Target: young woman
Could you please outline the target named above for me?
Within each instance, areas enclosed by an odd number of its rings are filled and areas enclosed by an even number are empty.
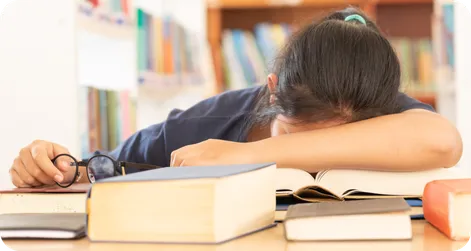
[[[462,145],[459,133],[447,120],[435,113],[430,106],[419,102],[398,91],[401,82],[400,64],[391,45],[374,24],[354,8],[336,12],[317,22],[308,24],[293,35],[274,63],[273,73],[268,75],[266,85],[247,89],[227,92],[203,101],[184,111],[175,110],[170,113],[167,120],[149,127],[138,132],[109,154],[119,160],[163,166],[185,166],[276,162],[279,167],[293,167],[312,172],[328,168],[351,168],[396,171],[411,171],[454,166],[461,157]],[[67,177],[51,163],[51,159],[59,154],[68,152],[66,148],[54,143],[43,141],[36,141],[22,149],[10,171],[13,183],[21,188],[63,181]]]

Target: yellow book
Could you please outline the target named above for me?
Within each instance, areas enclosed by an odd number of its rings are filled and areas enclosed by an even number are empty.
[[[280,48],[284,46],[286,38],[285,33],[282,26],[279,24],[273,24],[272,27],[272,37],[274,40],[277,46],[277,48]]]
[[[155,66],[154,71],[160,73],[162,73],[164,69],[163,67],[164,63],[163,46],[162,38],[163,34],[162,25],[162,19],[159,17],[154,17],[153,24],[154,31],[153,32],[153,39],[155,48],[154,53]]]
[[[122,242],[182,243],[221,243],[274,226],[276,203],[275,188],[276,164],[267,164],[163,168],[102,180],[92,185],[87,202],[87,235],[91,241]]]

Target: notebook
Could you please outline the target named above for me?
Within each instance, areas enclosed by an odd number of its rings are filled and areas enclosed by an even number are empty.
[[[145,171],[98,181],[90,188],[87,210],[87,235],[91,241],[104,242],[172,243],[213,244],[226,242],[274,226],[274,216],[276,204],[276,164],[266,164],[213,166],[166,168]]]
[[[284,224],[286,239],[292,241],[337,240],[389,240],[408,239],[412,238],[412,229],[411,220],[408,213],[410,208],[403,198],[389,198],[387,199],[378,199],[343,201],[335,201],[319,203],[306,203],[294,205],[289,207]]]
[[[419,199],[406,199],[407,204],[411,207],[409,211],[408,212],[412,220],[419,220],[424,219],[422,204],[422,201]],[[288,208],[295,204],[277,204],[276,208],[275,217],[275,221],[280,222],[284,221]]]
[[[387,197],[418,198],[422,197],[424,188],[427,183],[434,180],[446,178],[453,179],[464,177],[466,175],[457,168],[442,168],[423,171],[407,172],[392,172],[361,170],[339,169],[321,171],[314,175],[299,169],[281,168],[277,170],[277,199],[280,203],[307,202],[313,202],[330,201],[334,200],[341,201],[350,199],[381,198]]]
[[[0,190],[0,214],[25,213],[85,213],[85,208],[86,194],[90,187],[90,184],[74,184],[68,188],[62,188],[58,186],[48,186],[37,188],[17,188]]]
[[[85,214],[66,213],[48,214],[44,214],[6,214],[0,215],[0,237],[3,239],[77,239],[85,236]]]

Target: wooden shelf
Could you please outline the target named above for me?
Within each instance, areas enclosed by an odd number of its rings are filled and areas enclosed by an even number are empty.
[[[239,9],[262,8],[273,8],[286,6],[291,7],[297,6],[298,7],[323,7],[343,5],[351,5],[364,4],[366,0],[221,0],[217,1],[208,1],[208,8],[213,9]]]
[[[433,4],[434,1],[432,0],[377,0],[377,4],[382,4],[394,5],[409,4]]]
[[[208,9],[239,9],[262,8],[273,8],[285,6],[290,7],[298,6],[305,7],[323,7],[343,5],[357,5],[380,4],[394,5],[409,4],[429,4],[433,3],[433,0],[208,0]]]
[[[211,47],[215,68],[217,85],[215,89],[216,94],[222,92],[225,86],[222,67],[223,63],[221,48],[222,32],[226,29],[235,29],[252,30],[256,24],[261,22],[282,23],[288,23],[294,25],[301,25],[319,16],[323,16],[328,12],[350,6],[355,6],[362,10],[376,22],[385,35],[392,37],[431,38],[431,19],[433,12],[434,0],[207,0],[208,5],[207,20],[208,40]],[[419,93],[416,98],[428,103],[435,103],[435,96]]]

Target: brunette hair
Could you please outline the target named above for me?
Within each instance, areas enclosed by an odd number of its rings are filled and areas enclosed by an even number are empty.
[[[252,123],[265,124],[270,122],[279,114],[305,122],[318,122],[332,120],[342,120],[347,123],[393,113],[396,108],[396,99],[399,92],[400,80],[400,66],[398,58],[389,42],[381,33],[377,26],[365,15],[359,10],[352,8],[348,8],[343,10],[334,12],[320,20],[306,25],[293,34],[275,60],[272,72],[278,77],[276,91],[271,94],[267,86],[263,87],[255,105]],[[274,95],[274,102],[270,103],[270,95]]]

